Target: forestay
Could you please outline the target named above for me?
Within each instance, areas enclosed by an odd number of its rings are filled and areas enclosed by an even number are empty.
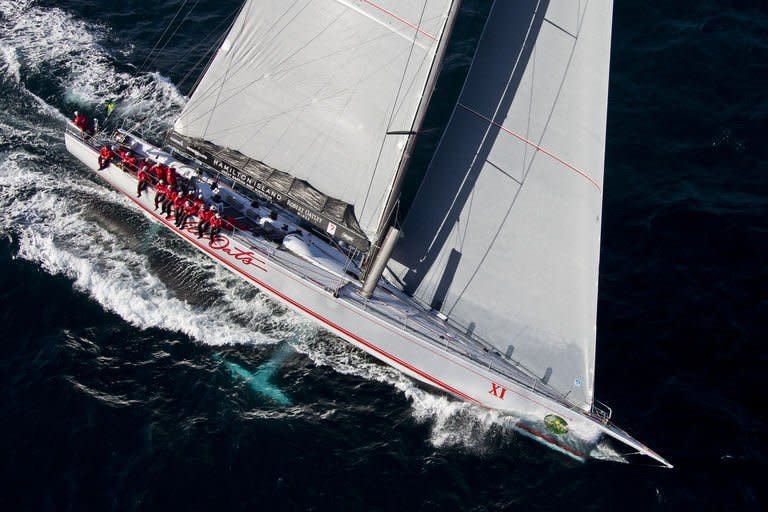
[[[448,16],[452,0],[313,0],[297,2],[281,0],[249,0],[173,128],[178,134],[232,149],[307,182],[323,193],[352,205],[361,227],[369,237],[375,237],[387,196],[413,124]]]
[[[521,363],[585,410],[593,401],[596,306],[612,7],[611,0],[521,0],[513,2],[495,1],[468,76],[451,119],[403,227],[404,235],[389,266],[407,290],[498,349],[501,354]]]

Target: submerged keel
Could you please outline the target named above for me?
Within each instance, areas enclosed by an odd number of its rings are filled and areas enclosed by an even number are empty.
[[[288,396],[277,386],[271,382],[274,376],[284,360],[292,351],[289,345],[284,343],[279,345],[269,360],[265,363],[259,366],[257,370],[252,372],[237,363],[227,360],[220,354],[213,354],[214,360],[221,362],[233,377],[243,380],[256,393],[282,406],[291,406],[292,402]]]

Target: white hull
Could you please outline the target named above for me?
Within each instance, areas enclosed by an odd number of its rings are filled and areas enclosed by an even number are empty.
[[[181,231],[154,210],[152,188],[136,198],[136,178],[113,165],[102,171],[97,171],[97,150],[69,131],[65,135],[66,147],[70,152],[147,214],[193,246],[290,308],[312,319],[326,329],[409,376],[461,399],[487,408],[508,412],[521,420],[515,425],[520,431],[577,459],[584,460],[602,435],[606,434],[669,467],[667,462],[648,448],[612,425],[571,406],[565,405],[494,370],[494,361],[491,355],[482,361],[460,354],[467,347],[447,346],[455,342],[441,339],[439,329],[441,325],[437,318],[428,323],[413,321],[410,327],[408,313],[399,319],[395,313],[387,315],[387,300],[391,301],[392,293],[378,290],[371,301],[367,302],[358,295],[359,283],[354,281],[340,289],[326,276],[311,277],[311,264],[277,251],[253,237],[220,235],[214,243],[198,238],[191,225]],[[549,414],[556,415],[568,421],[569,435],[561,436],[546,429],[542,419]],[[335,276],[335,284],[340,284],[340,278]],[[293,271],[299,265],[303,272]]]

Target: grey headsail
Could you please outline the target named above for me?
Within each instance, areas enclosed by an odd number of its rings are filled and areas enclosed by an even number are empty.
[[[593,402],[596,309],[612,8],[611,0],[523,0],[494,2],[469,73],[451,119],[403,226],[404,234],[389,265],[406,290],[497,348],[500,353],[522,364],[587,411]]]
[[[265,167],[283,172],[305,183],[318,193],[349,205],[362,231],[369,239],[376,236],[384,207],[425,91],[453,0],[310,0],[298,2],[279,0],[248,0],[231,30],[176,123],[170,142],[174,145],[205,142],[254,160]]]

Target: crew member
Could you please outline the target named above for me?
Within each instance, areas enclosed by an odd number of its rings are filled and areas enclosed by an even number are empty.
[[[143,171],[147,172],[151,165],[151,160],[147,158],[145,159],[141,159],[138,166],[138,170],[139,172]]]
[[[198,239],[201,238],[206,231],[209,227],[212,219],[216,213],[216,206],[211,204],[210,209],[201,211],[199,214],[198,229],[197,227],[198,235]]]
[[[165,179],[169,186],[176,189],[177,183],[177,176],[176,169],[172,167],[166,167],[166,174]]]
[[[154,209],[157,210],[158,206],[161,201],[165,202],[164,201],[169,191],[168,187],[166,185],[164,180],[160,180],[156,186],[155,189]]]
[[[188,218],[195,215],[198,210],[197,202],[193,201],[192,196],[188,195],[183,203],[181,212],[177,216],[176,224],[178,228],[183,228]]]
[[[122,167],[125,172],[128,172],[132,170],[136,170],[138,162],[133,152],[129,149],[124,149],[119,152],[122,162]]]
[[[81,132],[89,132],[89,125],[86,117],[75,110],[74,114],[75,116],[73,122],[75,126],[81,130]]]
[[[166,218],[170,218],[170,216],[173,212],[173,206],[174,202],[177,198],[180,191],[178,191],[168,185],[169,190],[164,199],[161,211],[161,214],[166,215]]]
[[[210,243],[214,242],[216,236],[220,231],[223,224],[223,220],[220,214],[217,211],[210,220]]]
[[[98,160],[99,170],[103,170],[109,166],[112,160],[116,156],[112,149],[106,145],[103,145],[100,150]]]
[[[165,181],[165,170],[163,164],[158,162],[153,164],[149,170],[150,174],[154,176],[158,181],[161,180]]]
[[[197,197],[194,201],[196,212],[195,214],[198,215],[204,211],[205,211],[206,207],[206,205],[203,194],[202,192],[198,192]]]
[[[182,189],[179,193],[173,204],[175,218],[178,219],[183,211],[184,205],[187,199],[186,196],[186,192]]]
[[[145,190],[149,184],[151,180],[149,173],[147,172],[145,162],[142,162],[142,166],[140,166],[137,176],[138,181],[137,188],[137,197],[140,197],[143,190]]]

